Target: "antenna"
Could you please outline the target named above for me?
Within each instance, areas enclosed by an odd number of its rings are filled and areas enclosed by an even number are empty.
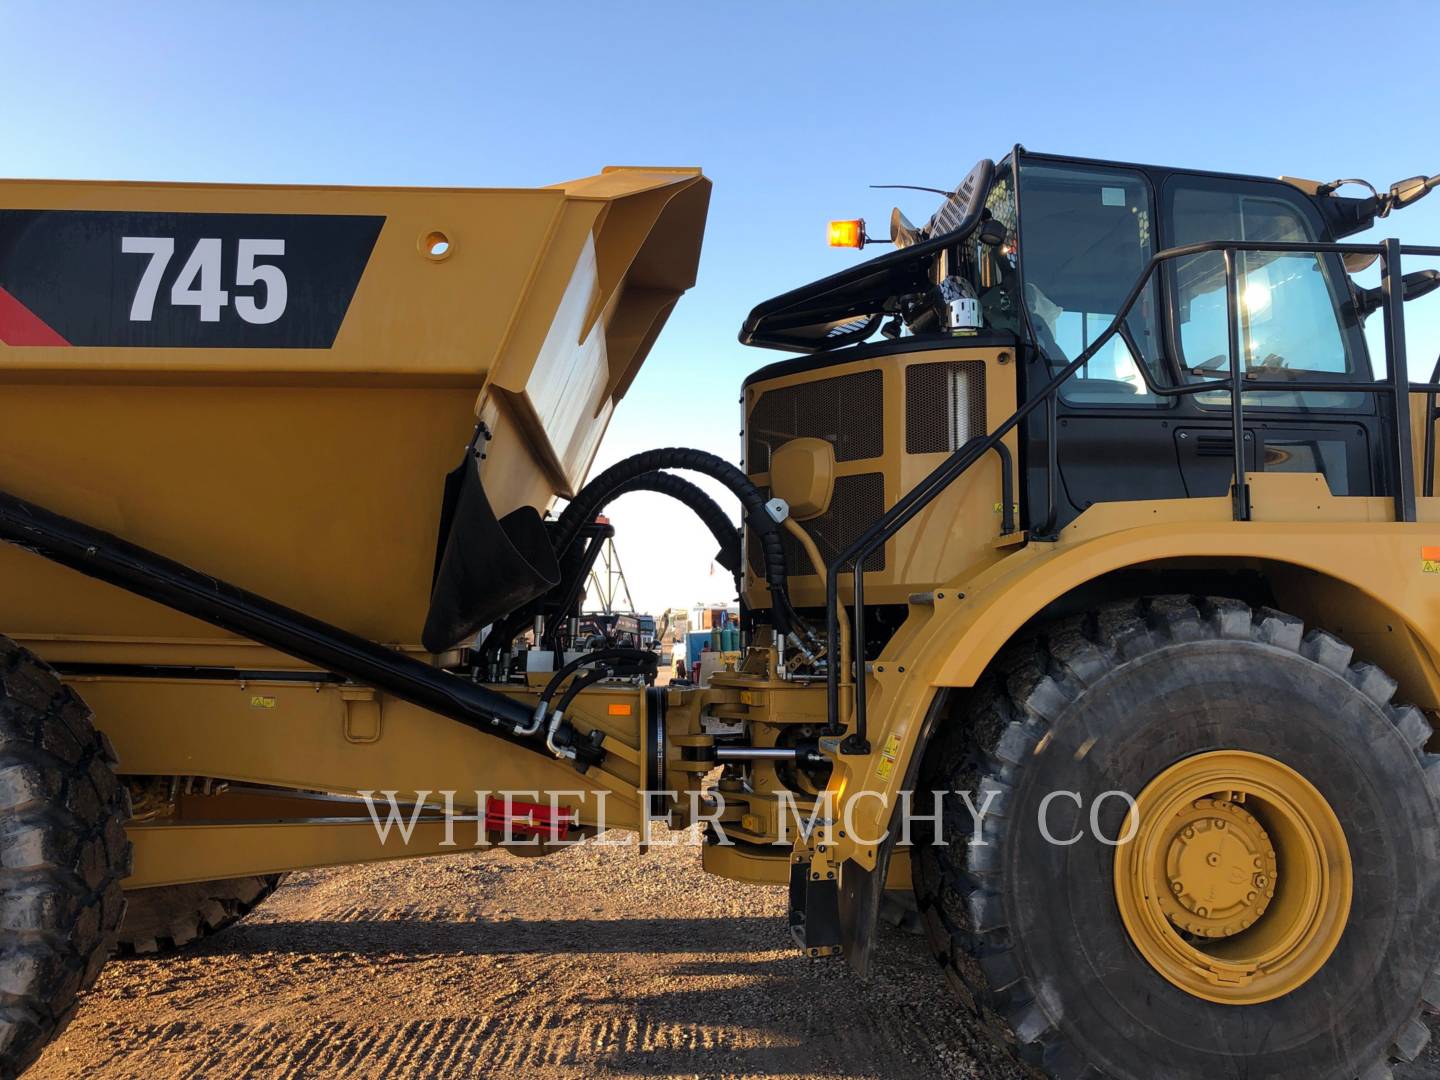
[[[937,194],[948,197],[952,192],[940,189],[929,187],[905,184],[872,184],[868,186],[873,189],[903,189],[927,192]]]

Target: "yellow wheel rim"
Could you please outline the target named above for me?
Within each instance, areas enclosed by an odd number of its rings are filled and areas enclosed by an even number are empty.
[[[1300,774],[1273,758],[1241,751],[1215,751],[1184,759],[1162,772],[1141,793],[1127,818],[1116,853],[1114,881],[1118,909],[1131,939],[1150,965],[1172,984],[1197,997],[1222,1004],[1254,1004],[1279,998],[1301,986],[1325,964],[1342,936],[1351,904],[1353,881],[1350,854],[1340,822],[1323,796]]]

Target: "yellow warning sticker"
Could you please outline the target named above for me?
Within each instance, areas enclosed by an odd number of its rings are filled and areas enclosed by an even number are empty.
[[[276,708],[278,703],[277,698],[273,696],[263,695],[252,695],[250,699],[250,707],[254,708],[272,710]]]
[[[1425,546],[1421,550],[1421,569],[1423,573],[1432,574],[1440,574],[1440,547]]]
[[[887,739],[882,749],[880,761],[876,764],[876,775],[883,781],[888,781],[898,758],[900,746],[900,738],[892,733]]]

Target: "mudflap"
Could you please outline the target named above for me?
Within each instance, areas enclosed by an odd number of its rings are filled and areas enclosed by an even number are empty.
[[[810,957],[833,956],[842,952],[839,892],[835,871],[824,869],[825,863],[813,863],[798,852],[791,860],[789,887],[789,926],[796,944]]]
[[[432,595],[421,642],[430,652],[442,652],[557,586],[560,579],[559,566],[542,519],[534,507],[521,507],[497,521],[479,477],[480,455],[472,445],[458,468],[447,475]]]
[[[852,862],[847,862],[841,869],[838,910],[841,945],[845,956],[856,974],[862,978],[868,977],[884,884],[888,871],[888,864],[894,841],[889,838],[877,854],[876,870],[868,870]]]
[[[843,862],[838,873],[837,911],[840,946],[852,969],[862,978],[868,977],[872,959],[880,906],[888,877],[891,858],[900,832],[901,808],[897,805],[884,839],[877,849],[875,869],[869,870],[852,861]],[[924,719],[914,752],[907,766],[901,792],[911,792],[918,779],[924,752],[940,718],[948,712],[950,694],[942,688],[934,697]],[[795,871],[792,863],[791,887],[792,933],[794,928]]]

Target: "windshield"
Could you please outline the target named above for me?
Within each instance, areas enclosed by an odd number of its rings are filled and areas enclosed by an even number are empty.
[[[1025,306],[1037,343],[1055,369],[1078,357],[1109,325],[1153,253],[1150,184],[1141,172],[1119,168],[1023,162],[1020,171],[1021,211],[1020,218]],[[1157,380],[1159,351],[1153,281],[1127,318],[1128,337],[1118,334],[1061,389],[1066,401],[1134,405],[1162,405],[1162,399],[1147,392],[1139,365],[1144,362]]]

